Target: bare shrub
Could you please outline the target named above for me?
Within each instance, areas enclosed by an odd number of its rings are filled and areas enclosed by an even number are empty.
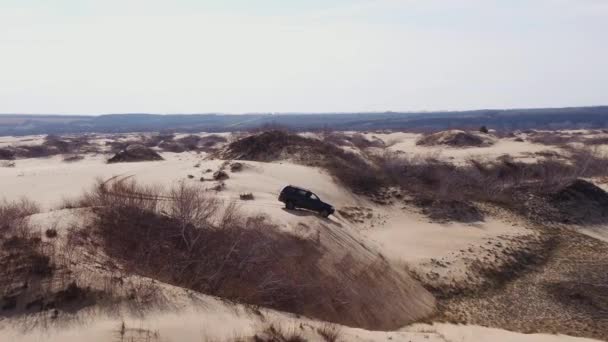
[[[262,216],[245,217],[235,204],[221,205],[210,193],[184,181],[165,192],[159,191],[154,192],[133,182],[116,182],[116,184],[104,183],[95,187],[86,197],[95,204],[94,215],[88,229],[89,234],[100,237],[102,247],[107,255],[120,263],[125,270],[172,284],[243,303],[259,305],[339,323],[381,327],[403,324],[403,318],[391,316],[388,323],[377,317],[367,317],[369,311],[362,307],[371,299],[361,295],[367,289],[374,288],[373,293],[401,293],[405,280],[382,261],[355,272],[356,267],[347,263],[349,259],[341,261],[340,272],[350,272],[345,277],[356,276],[349,286],[352,290],[346,292],[334,273],[320,263],[325,251],[314,237],[310,239],[287,234]],[[393,277],[385,283],[377,284],[379,275]],[[347,303],[355,308],[352,312],[346,308]]]
[[[530,210],[529,205],[525,204],[531,196],[535,198],[543,198],[562,189],[579,177],[600,177],[608,175],[608,157],[594,150],[570,148],[567,159],[550,157],[531,163],[518,162],[508,157],[501,157],[495,160],[471,158],[463,165],[457,165],[436,159],[432,156],[405,156],[388,153],[378,158],[376,162],[389,183],[400,187],[410,193],[415,198],[414,203],[422,207],[425,213],[436,219],[451,219],[468,221],[480,219],[479,213],[470,202],[491,202],[507,208],[525,212]],[[538,206],[545,206],[547,202],[538,201]],[[549,211],[542,209],[549,215]]]
[[[285,329],[280,326],[274,324],[270,324],[263,329],[263,331],[253,336],[253,341],[258,342],[304,342],[308,341],[302,334],[297,327],[293,326],[289,329]]]
[[[568,148],[570,162],[574,168],[574,172],[573,177],[600,177],[608,175],[608,155],[597,148]]]
[[[317,328],[317,333],[327,342],[338,342],[342,333],[341,328],[337,325],[330,323],[324,323],[324,324]]]
[[[41,300],[32,301],[33,295],[27,293],[45,290],[40,287],[41,281],[53,274],[56,268],[51,258],[52,254],[52,246],[41,239],[41,234],[30,228],[27,217],[39,211],[36,204],[25,199],[20,201],[12,202],[3,201],[0,206],[0,311],[6,310],[23,309],[29,310],[35,309],[45,303]]]
[[[5,200],[0,201],[0,236],[20,230],[27,224],[26,220],[28,216],[41,212],[38,204],[26,198],[23,198],[17,201],[9,202]]]

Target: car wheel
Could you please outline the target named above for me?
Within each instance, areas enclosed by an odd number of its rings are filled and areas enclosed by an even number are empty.
[[[330,216],[330,212],[327,210],[322,210],[320,213],[321,216],[325,218],[329,217]]]
[[[286,208],[290,210],[294,210],[295,209],[295,205],[291,202],[286,202]]]

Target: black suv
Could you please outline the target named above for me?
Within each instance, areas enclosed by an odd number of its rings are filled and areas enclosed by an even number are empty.
[[[322,217],[327,217],[335,212],[334,207],[320,200],[320,198],[309,190],[289,185],[282,190],[279,196],[279,201],[285,203],[287,209],[292,210],[296,208],[302,208],[318,212]]]

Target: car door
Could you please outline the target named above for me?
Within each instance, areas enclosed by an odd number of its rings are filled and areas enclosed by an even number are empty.
[[[304,208],[308,208],[308,204],[307,191],[298,189],[299,190],[296,190],[293,197],[294,199],[294,205],[297,207]]]
[[[318,196],[313,193],[309,193],[310,195],[308,196],[309,204],[310,208],[308,209],[317,211],[321,209],[321,201]]]

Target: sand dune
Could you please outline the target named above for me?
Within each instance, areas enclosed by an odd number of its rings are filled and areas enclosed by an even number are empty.
[[[479,265],[497,266],[507,262],[514,251],[527,250],[541,233],[525,221],[490,206],[484,208],[485,220],[473,223],[437,222],[422,214],[418,208],[402,201],[380,204],[365,196],[351,192],[321,168],[301,165],[286,161],[271,162],[241,161],[243,170],[230,172],[231,161],[211,158],[207,152],[161,153],[163,161],[107,164],[110,154],[87,154],[83,160],[73,163],[65,163],[60,156],[16,160],[15,167],[0,168],[0,198],[11,200],[26,197],[34,199],[43,205],[43,212],[30,217],[29,221],[34,228],[43,231],[51,224],[63,238],[71,227],[81,227],[88,209],[60,209],[63,199],[76,197],[100,179],[134,179],[144,184],[158,184],[168,187],[182,181],[209,189],[209,194],[227,202],[236,202],[243,212],[249,215],[265,215],[285,233],[306,237],[316,236],[320,245],[328,252],[320,264],[348,289],[373,297],[386,296],[381,307],[360,307],[359,328],[340,326],[343,341],[520,341],[541,342],[592,341],[563,335],[527,334],[471,325],[457,325],[444,323],[404,325],[434,315],[437,300],[424,286],[454,286],[463,282],[470,286],[482,286],[485,275]],[[160,294],[172,305],[135,314],[120,305],[112,313],[97,307],[87,308],[65,318],[65,324],[39,324],[40,316],[0,318],[0,341],[111,341],[121,337],[149,341],[196,341],[227,340],[255,335],[270,324],[296,330],[311,341],[323,340],[316,329],[326,323],[264,308],[255,309],[159,282]],[[561,151],[556,147],[501,138],[492,146],[467,149],[417,146],[418,133],[369,133],[365,136],[381,139],[389,151],[413,154],[431,154],[460,164],[473,155],[494,158],[506,154],[525,161],[535,161],[533,153],[548,150]],[[289,184],[305,186],[339,210],[327,220],[305,210],[289,211],[277,199],[280,189]],[[386,262],[389,272],[374,275],[378,288],[368,289],[353,287],[354,279],[379,260]],[[93,258],[73,268],[89,279],[105,279],[112,276],[99,268],[101,261]],[[0,139],[0,146],[40,142],[44,137],[5,137]],[[581,227],[577,230],[602,241],[608,241],[605,226]],[[211,190],[221,183],[212,179],[213,172],[222,169],[229,175],[220,191]],[[254,201],[240,201],[239,194],[253,193]],[[95,138],[98,144],[113,140],[112,134]],[[320,139],[320,134],[307,133],[302,136]],[[143,281],[141,277],[131,276],[130,281]],[[123,140],[137,135],[123,135]],[[343,260],[351,260],[346,268]]]

